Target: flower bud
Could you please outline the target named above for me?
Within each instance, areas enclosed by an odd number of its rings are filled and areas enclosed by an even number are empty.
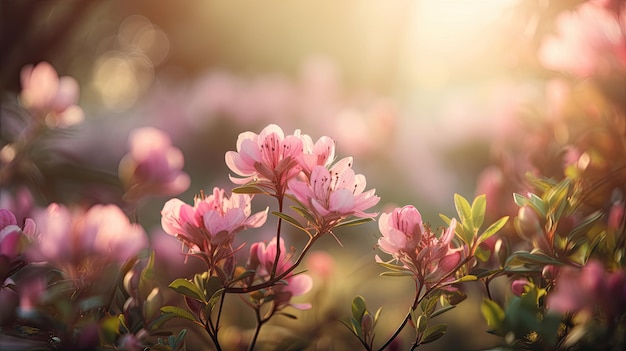
[[[372,330],[373,324],[373,319],[370,313],[366,312],[365,312],[361,320],[361,324],[362,330],[364,335],[368,335],[371,330]]]
[[[531,241],[537,236],[542,235],[543,231],[541,228],[539,218],[535,210],[530,207],[526,205],[519,208],[518,215],[514,221],[514,225],[517,232],[524,240]]]

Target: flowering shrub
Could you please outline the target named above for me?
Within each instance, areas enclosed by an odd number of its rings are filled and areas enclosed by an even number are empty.
[[[41,174],[41,155],[63,154],[57,149],[43,147],[51,133],[74,128],[85,116],[78,104],[78,84],[73,78],[62,77],[46,62],[23,68],[19,98],[20,130],[2,140],[0,178],[4,209],[0,209],[0,348],[56,350],[316,349],[325,346],[320,324],[333,322],[341,328],[343,347],[361,346],[365,350],[397,349],[404,343],[412,350],[434,342],[444,342],[454,309],[477,301],[484,324],[476,328],[495,337],[492,347],[499,350],[620,350],[626,348],[626,126],[624,104],[601,84],[617,80],[606,72],[624,73],[624,6],[608,1],[589,1],[557,19],[557,31],[541,44],[539,59],[547,68],[571,74],[546,83],[547,120],[533,119],[532,128],[503,136],[497,145],[499,158],[484,172],[474,199],[454,194],[455,215],[440,214],[440,224],[426,220],[414,205],[389,205],[378,214],[381,197],[356,170],[353,156],[338,157],[335,142],[329,135],[315,140],[298,129],[289,135],[277,124],[241,133],[224,158],[232,188],[214,186],[209,194],[200,188],[194,198],[184,199],[193,179],[183,170],[184,156],[165,132],[148,126],[129,133],[128,152],[119,161],[116,175],[93,175],[101,184],[90,189],[89,194],[107,193],[102,202],[94,195],[63,203],[54,200],[53,184]],[[383,281],[397,277],[411,283],[411,298],[401,318],[387,317],[387,304],[373,310],[355,286],[351,305],[322,311],[330,289],[340,281],[335,272],[339,264],[360,268],[351,256],[345,264],[317,248],[321,241],[334,239],[343,251],[344,227],[364,228],[377,220],[378,232],[374,237],[362,235],[357,240],[370,240],[376,251],[365,259],[380,268]],[[162,236],[178,242],[177,256],[160,255],[147,231],[139,223],[139,207],[150,198],[159,205]],[[300,337],[296,336],[302,329],[294,323],[281,328],[281,320],[300,320],[312,315],[323,320]],[[592,107],[579,100],[578,78],[589,79],[581,84],[601,96]],[[173,276],[162,274],[164,266],[187,267],[199,264],[199,271],[182,269]],[[574,50],[585,57],[575,64],[567,60]],[[392,293],[383,283],[379,285],[382,296]],[[380,325],[383,319],[395,323],[390,329]],[[103,191],[111,183],[118,185],[116,191]],[[592,19],[605,19],[603,23],[587,23]]]

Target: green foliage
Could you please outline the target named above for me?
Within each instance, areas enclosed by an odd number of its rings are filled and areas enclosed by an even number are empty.
[[[508,221],[509,217],[507,216],[501,218],[487,227],[484,231],[480,231],[484,223],[486,207],[486,197],[484,194],[476,197],[471,204],[462,196],[458,194],[454,194],[454,201],[459,221],[455,229],[455,234],[462,242],[475,250],[482,243],[493,236],[505,226]],[[452,219],[444,215],[440,214],[441,219],[449,226]]]
[[[355,296],[351,305],[351,311],[350,324],[342,322],[348,329],[350,329],[359,340],[367,349],[371,350],[375,336],[374,330],[379,319],[381,311],[380,307],[375,314],[371,314],[366,305],[365,300],[362,296]]]

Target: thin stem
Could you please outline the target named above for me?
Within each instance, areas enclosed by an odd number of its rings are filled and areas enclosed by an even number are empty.
[[[293,265],[292,265],[283,272],[282,273],[267,281],[253,286],[238,288],[240,287],[226,287],[223,293],[234,293],[238,294],[247,293],[270,287],[274,285],[281,280],[290,274],[301,262],[308,251],[312,246],[315,241],[320,237],[318,236],[314,236],[309,239],[303,250]]]
[[[276,253],[271,272],[270,279],[271,281],[275,276],[276,272],[281,253],[280,241],[280,237],[282,224],[282,218],[279,217],[278,220],[276,238]],[[282,191],[276,195],[278,202],[279,212],[282,213],[283,211],[283,205],[284,195]]]
[[[216,335],[219,330],[219,325],[220,321],[225,298],[226,294],[224,293],[222,293],[220,300],[220,305],[218,310],[218,314],[215,327]]]
[[[411,308],[405,317],[400,325],[395,331],[392,335],[378,350],[381,351],[385,349],[399,334],[409,321],[411,317],[411,312],[414,311],[421,302],[425,298],[438,288],[441,283],[448,278],[454,274],[473,257],[469,256],[462,261],[452,270],[441,278],[434,284],[432,288],[426,290],[424,294],[420,298],[421,290],[424,285],[420,283],[420,287],[416,290],[416,294],[415,299]],[[411,350],[418,346],[415,343]]]
[[[260,312],[260,307],[256,308],[255,309],[256,322],[255,334],[254,332],[253,338],[248,348],[249,351],[253,350],[257,341],[258,336],[260,332],[260,330],[263,325],[268,319],[261,319]]]

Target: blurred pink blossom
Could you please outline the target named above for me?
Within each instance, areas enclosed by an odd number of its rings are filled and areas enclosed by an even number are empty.
[[[404,267],[412,272],[419,283],[430,288],[454,278],[451,275],[461,260],[461,248],[453,248],[451,243],[455,233],[456,220],[452,219],[449,227],[438,237],[428,228],[424,227],[419,211],[414,207],[409,205],[401,208],[396,208],[390,213],[382,213],[379,219],[379,229],[383,236],[379,238],[378,245],[382,251],[392,255],[394,259],[403,263]],[[382,261],[377,255],[377,261]]]
[[[26,219],[23,228],[18,225],[16,218],[12,212],[6,209],[0,209],[0,258],[5,257],[9,264],[10,263],[15,260],[18,256],[22,254],[24,247],[24,235],[33,236],[36,230],[34,221],[29,218]],[[4,273],[1,270],[0,273]],[[3,263],[1,260],[0,264]]]
[[[526,279],[516,279],[518,280],[514,280],[511,284],[511,289],[514,294],[518,296],[520,296],[525,292],[525,288],[529,283],[530,282]]]
[[[21,72],[21,78],[22,90],[20,96],[20,103],[37,118],[44,122],[50,127],[68,127],[83,121],[84,117],[84,112],[77,104],[79,93],[79,87],[78,83],[74,78],[66,76],[59,77],[55,69],[48,62],[41,62],[35,66],[29,65],[25,66]]]
[[[274,302],[276,311],[286,306],[289,305],[299,309],[307,309],[311,308],[311,304],[294,304],[290,303],[291,297],[302,295],[310,291],[313,285],[311,277],[306,274],[288,275],[282,279],[288,284],[284,285],[278,284],[271,288],[271,293],[276,295]],[[276,258],[277,241],[275,236],[267,245],[262,242],[258,242],[251,245],[250,251],[250,255],[247,268],[256,271],[256,275],[263,280],[268,279],[273,268],[274,262]],[[276,275],[280,274],[284,272],[293,264],[291,261],[291,254],[286,249],[282,237],[280,240],[280,256],[278,264],[276,266]]]
[[[335,271],[335,261],[332,255],[331,255],[325,251],[315,251],[308,254],[307,257],[306,265],[309,271],[323,280],[323,281],[330,282],[330,278],[331,278]]]
[[[129,137],[130,152],[121,159],[119,166],[119,175],[127,190],[125,198],[132,200],[147,196],[174,196],[186,191],[190,184],[190,176],[182,171],[184,160],[182,152],[177,148],[171,145],[170,137],[165,133],[155,128],[147,127],[133,130]]]
[[[543,65],[550,69],[565,71],[581,77],[616,75],[615,71],[626,72],[626,7],[622,4],[621,8],[606,1],[588,1],[583,3],[573,12],[564,12],[556,19],[557,36],[548,37],[543,43],[539,52],[539,58]]]
[[[621,270],[610,273],[606,271],[602,264],[594,260],[589,262],[581,269],[570,267],[563,267],[556,278],[554,291],[548,295],[547,305],[549,309],[563,313],[574,313],[582,311],[586,311],[591,313],[600,312],[608,315],[610,320],[614,317],[619,318],[626,310],[626,271]]]
[[[321,234],[328,232],[342,220],[350,216],[354,216],[362,218],[374,218],[378,213],[366,213],[366,211],[379,202],[380,198],[374,194],[376,189],[365,191],[366,179],[362,174],[356,174],[352,169],[352,157],[347,157],[337,162],[329,170],[322,166],[314,166],[309,179],[305,181],[294,179],[289,182],[289,189],[299,202],[311,210],[317,222],[312,223]]]
[[[147,235],[141,226],[132,224],[120,208],[114,205],[95,205],[86,211],[80,210],[73,211],[60,204],[53,203],[44,210],[34,212],[34,219],[37,224],[39,242],[33,254],[36,258],[63,265],[76,266],[87,260],[97,260],[103,262],[116,262],[121,264],[133,257],[142,249],[148,246]]]
[[[212,195],[205,197],[196,197],[193,206],[187,204],[178,199],[172,199],[166,202],[161,212],[161,222],[164,232],[176,237],[181,241],[194,253],[205,253],[212,257],[216,254],[216,250],[221,247],[230,247],[236,233],[247,228],[258,228],[266,222],[268,209],[251,215],[251,204],[252,196],[245,194],[233,194],[229,197],[225,196],[224,190],[214,187]],[[217,260],[226,257],[216,257]],[[222,254],[232,254],[232,252]]]

